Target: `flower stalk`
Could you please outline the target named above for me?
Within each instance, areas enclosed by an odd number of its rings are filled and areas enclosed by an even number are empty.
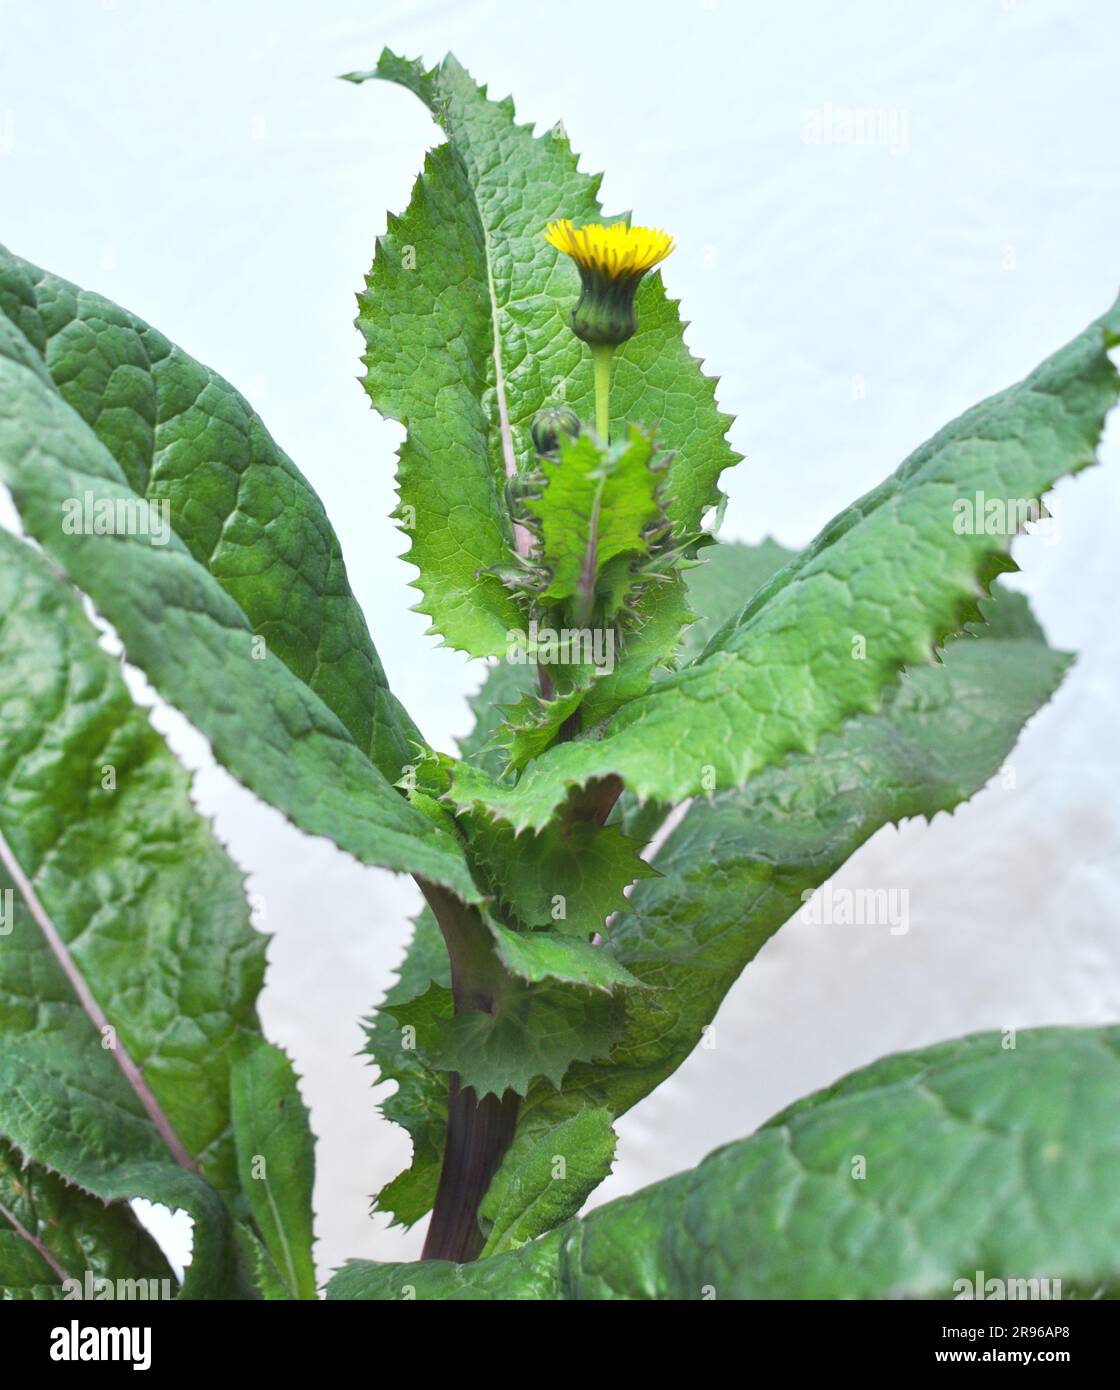
[[[596,431],[603,444],[609,444],[610,409],[609,404],[612,359],[615,349],[612,344],[598,344],[591,347],[593,361],[596,419]]]

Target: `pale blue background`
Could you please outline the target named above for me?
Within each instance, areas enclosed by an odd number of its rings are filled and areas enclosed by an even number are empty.
[[[353,298],[389,209],[400,210],[436,127],[408,92],[338,83],[333,74],[372,65],[383,42],[434,61],[449,47],[499,96],[514,91],[522,119],[564,123],[588,170],[606,169],[605,205],[672,230],[680,243],[664,274],[690,320],[689,343],[717,375],[746,462],[729,482],[728,535],[798,544],[950,417],[1018,377],[1107,306],[1120,283],[1117,75],[1120,6],[1055,0],[742,4],[724,0],[412,3],[6,2],[0,8],[0,238],[19,253],[131,307],[242,388],[325,499],[394,687],[441,747],[466,726],[463,698],[479,674],[425,637],[389,513],[397,429],[374,417],[359,386]],[[1075,673],[1014,754],[1015,789],[992,788],[953,818],[883,833],[838,876],[841,886],[909,888],[912,931],[792,925],[765,950],[719,1015],[714,1042],[623,1124],[619,1166],[603,1195],[618,1195],[698,1160],[716,1144],[745,1134],[781,1104],[882,1053],[982,1027],[1120,1018],[1118,743],[1115,731],[1120,471],[1113,425],[1110,466],[1060,488],[1061,543],[1021,542],[1025,581],[1055,642],[1083,653]],[[200,739],[162,711],[156,718],[199,774],[196,793],[263,899],[274,971],[263,1009],[270,1032],[295,1054],[319,1134],[320,1262],[325,1271],[349,1254],[392,1258],[417,1252],[419,1240],[366,1220],[366,1196],[407,1161],[408,1141],[375,1115],[357,1022],[388,982],[418,896],[407,881],[358,867],[325,844],[306,840],[212,769]],[[825,105],[890,108],[910,121],[907,149],[803,144],[804,114]]]

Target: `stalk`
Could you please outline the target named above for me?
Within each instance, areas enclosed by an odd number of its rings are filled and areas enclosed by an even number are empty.
[[[441,1259],[463,1264],[477,1259],[485,1240],[478,1222],[478,1210],[494,1175],[515,1137],[520,1097],[512,1090],[499,1097],[490,1094],[480,1102],[472,1088],[462,1086],[454,1073],[449,1082],[447,1135],[437,1193],[422,1256],[425,1260]],[[492,1013],[497,1004],[502,972],[490,948],[489,935],[478,913],[438,886],[419,878],[419,885],[440,927],[450,958],[455,1012],[476,1008]],[[621,792],[623,783],[614,775],[592,783],[573,799],[569,812],[570,820],[604,824]]]
[[[490,1094],[480,1102],[472,1088],[462,1086],[456,1073],[449,1081],[447,1135],[439,1185],[422,1257],[464,1263],[476,1259],[485,1240],[478,1224],[478,1209],[494,1175],[514,1137],[520,1097],[511,1090],[500,1098]],[[470,1010],[494,1011],[500,984],[500,971],[490,946],[487,931],[478,914],[445,890],[424,880],[417,881],[439,924],[450,958],[455,1013]]]
[[[609,344],[592,344],[596,414],[596,431],[603,445],[607,445],[609,441],[610,413],[609,406],[611,366],[615,345]]]
[[[458,1075],[451,1074],[448,1099],[448,1131],[439,1185],[422,1256],[425,1260],[440,1259],[463,1263],[477,1259],[485,1240],[478,1222],[478,1210],[504,1155],[513,1141],[520,1097],[511,1090],[501,1098],[489,1095],[479,1102],[472,1088],[461,1086]]]

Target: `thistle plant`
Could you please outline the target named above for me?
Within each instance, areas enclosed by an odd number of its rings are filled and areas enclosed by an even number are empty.
[[[405,1226],[429,1220],[422,1261],[402,1265],[353,1260],[328,1278],[327,1298],[675,1299],[774,1297],[952,1297],[962,1277],[1061,1279],[1066,1296],[1120,1288],[1119,1030],[1054,1027],[974,1036],[880,1061],[789,1109],[694,1169],[580,1216],[615,1160],[615,1124],[691,1055],[729,988],[766,942],[879,827],[955,809],[998,772],[1025,722],[1057,692],[1071,657],[1051,649],[1022,597],[1001,587],[1025,503],[1036,518],[1056,481],[1091,464],[1117,391],[1120,303],[1016,384],[950,423],[798,552],[719,540],[720,475],[740,459],[658,270],[673,249],[669,235],[608,218],[562,132],[535,136],[449,57],[432,71],[385,52],[371,73],[415,92],[442,128],[403,215],[390,218],[358,302],[367,394],[384,417],[403,423],[397,515],[433,634],[486,666],[473,731],[453,753],[432,746],[390,690],[322,504],[240,394],[131,313],[0,251],[0,468],[24,534],[0,533],[0,1279],[8,1297],[65,1297],[72,1281],[171,1277],[165,1259],[128,1204],[142,1196],[190,1213],[195,1243],[180,1298],[314,1299],[312,1134],[291,1063],[256,1018],[266,958],[237,869],[191,801],[188,779],[130,694],[88,611],[112,626],[131,664],[207,738],[217,763],[306,834],[327,837],[362,863],[412,875],[425,901],[394,985],[365,1022],[374,1079],[396,1083],[382,1110],[412,1137],[412,1164],[375,1196],[375,1207]],[[959,502],[981,494],[1004,505],[978,525],[961,525]]]

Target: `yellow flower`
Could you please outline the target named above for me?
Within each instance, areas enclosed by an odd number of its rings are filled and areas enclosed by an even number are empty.
[[[632,227],[619,223],[609,225],[593,224],[576,228],[570,219],[549,224],[545,237],[552,245],[575,260],[580,267],[611,279],[639,278],[666,258],[674,248],[673,240],[665,231],[643,227]]]
[[[616,346],[631,337],[637,328],[634,299],[638,283],[647,272],[666,258],[674,248],[672,238],[661,230],[615,223],[610,225],[592,224],[577,228],[570,219],[550,223],[545,233],[548,242],[575,261],[581,277],[582,294],[572,313],[573,332],[593,346]]]

